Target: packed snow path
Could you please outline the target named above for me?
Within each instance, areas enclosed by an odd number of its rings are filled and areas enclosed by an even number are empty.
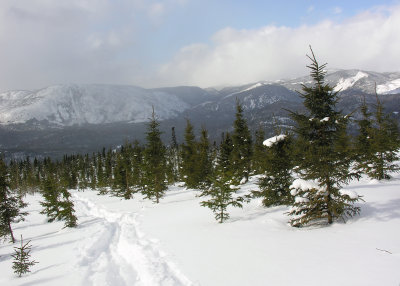
[[[83,285],[111,285],[115,286],[124,285],[193,285],[179,270],[172,262],[166,260],[165,254],[158,248],[156,240],[147,239],[146,236],[140,231],[136,218],[138,213],[124,212],[113,212],[98,206],[90,200],[79,195],[79,193],[74,193],[74,201],[79,212],[95,221],[97,225],[101,226],[93,239],[91,244],[87,245],[88,240],[84,240],[85,244],[81,246],[80,258],[78,267],[87,267],[87,272],[84,278]]]

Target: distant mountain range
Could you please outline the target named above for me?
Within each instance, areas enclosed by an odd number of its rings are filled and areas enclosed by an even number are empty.
[[[171,127],[175,125],[179,138],[181,138],[187,117],[198,128],[205,126],[209,131],[211,140],[219,140],[222,132],[230,131],[234,119],[236,98],[242,103],[250,126],[253,130],[260,126],[272,135],[273,125],[285,127],[291,124],[287,110],[302,110],[302,99],[297,91],[301,91],[302,84],[310,84],[312,79],[308,76],[294,79],[274,81],[264,81],[238,86],[225,87],[220,89],[192,87],[177,87],[148,89],[132,86],[108,85],[78,85],[74,84],[53,86],[33,91],[9,91],[0,94],[0,150],[9,157],[18,157],[27,155],[60,157],[63,153],[86,152],[97,151],[104,146],[114,148],[125,140],[144,139],[146,122],[151,115],[153,106],[160,121],[166,143],[168,143]],[[354,112],[356,118],[359,114],[357,110],[363,97],[371,105],[375,103],[375,88],[385,105],[386,110],[399,120],[400,104],[400,73],[383,73],[355,70],[336,70],[327,72],[326,82],[333,86],[340,94],[339,108],[346,113]]]

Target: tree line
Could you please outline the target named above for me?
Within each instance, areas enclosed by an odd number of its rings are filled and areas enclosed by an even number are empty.
[[[351,114],[344,115],[336,106],[340,96],[332,87],[325,82],[326,64],[320,65],[311,49],[309,70],[313,81],[311,85],[303,85],[301,93],[306,113],[288,111],[295,124],[292,129],[282,130],[276,127],[275,136],[266,140],[264,131],[260,128],[252,136],[243,113],[244,109],[240,101],[236,100],[236,114],[232,132],[222,133],[220,142],[209,142],[208,132],[203,126],[197,136],[192,123],[187,118],[183,143],[179,144],[176,139],[175,128],[171,128],[171,138],[168,144],[162,143],[159,125],[154,109],[147,126],[145,143],[127,142],[115,150],[104,148],[97,153],[81,155],[65,155],[62,160],[54,161],[49,158],[42,160],[26,158],[22,161],[12,161],[7,165],[0,157],[0,235],[14,240],[11,224],[20,220],[27,214],[21,210],[25,205],[22,199],[26,193],[39,192],[43,195],[42,213],[48,215],[48,221],[63,220],[66,227],[75,227],[77,222],[69,189],[97,189],[102,194],[108,194],[129,200],[139,193],[155,203],[159,203],[166,193],[168,186],[177,182],[184,182],[186,187],[200,190],[198,195],[204,198],[200,205],[210,208],[214,212],[216,220],[221,223],[229,218],[228,206],[239,207],[253,198],[261,198],[264,206],[285,205],[291,206],[289,213],[291,225],[299,227],[322,222],[330,224],[338,219],[345,219],[359,213],[360,209],[355,203],[362,198],[353,192],[341,190],[349,181],[360,178],[363,173],[377,180],[389,179],[391,172],[400,171],[396,162],[400,145],[398,126],[389,114],[385,114],[379,96],[373,110],[369,110],[364,100],[360,106],[362,118],[356,121],[359,133],[353,137],[348,131],[348,124],[352,119]],[[258,189],[245,196],[239,196],[236,192],[239,185],[245,183],[253,175],[259,175]]]

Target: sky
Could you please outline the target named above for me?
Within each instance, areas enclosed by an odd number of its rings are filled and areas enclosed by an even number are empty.
[[[205,88],[250,83],[262,80],[274,80],[302,76],[308,73],[306,56],[310,44],[320,62],[327,62],[330,69],[358,69],[378,71],[400,71],[400,1],[356,0],[324,0],[320,1],[302,0],[291,1],[245,0],[106,0],[0,0],[0,91],[23,89],[39,89],[50,85],[74,83],[81,84],[91,83],[136,85],[148,88],[165,86],[194,85]]]

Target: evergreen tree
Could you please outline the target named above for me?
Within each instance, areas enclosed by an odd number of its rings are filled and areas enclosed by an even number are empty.
[[[394,120],[388,115],[384,113],[383,105],[377,95],[377,102],[375,114],[375,120],[374,125],[371,131],[372,142],[371,144],[372,156],[371,156],[366,169],[367,174],[372,178],[380,180],[390,178],[389,172],[400,172],[400,167],[394,162],[400,159],[397,152],[400,147],[400,142],[398,128],[396,121]]]
[[[133,152],[132,148],[129,144],[125,144],[125,145],[121,150],[117,156],[115,169],[114,172],[114,178],[113,187],[114,193],[118,196],[124,197],[126,199],[131,199],[135,190],[133,183],[132,170],[132,166],[131,161],[133,156]]]
[[[372,138],[373,123],[370,112],[368,111],[368,107],[366,103],[365,98],[360,108],[362,117],[363,118],[357,121],[359,129],[359,134],[356,136],[354,149],[355,153],[356,169],[360,170],[361,172],[368,173],[370,168],[371,162],[374,155],[372,148],[373,136]]]
[[[262,197],[263,199],[262,204],[267,207],[277,205],[289,205],[292,201],[290,193],[290,186],[293,180],[291,175],[291,171],[293,167],[293,161],[291,157],[292,149],[291,144],[292,140],[291,136],[281,134],[264,141],[264,145],[267,147],[267,151],[265,155],[266,159],[265,170],[264,176],[260,178],[258,184],[261,191],[252,191],[254,197]]]
[[[218,168],[222,168],[226,174],[232,175],[232,169],[231,156],[233,148],[233,145],[231,137],[229,133],[226,133],[226,135],[223,134],[217,158],[217,162]]]
[[[238,188],[234,186],[232,176],[232,170],[230,160],[232,149],[232,141],[228,132],[226,136],[222,136],[223,140],[220,146],[220,150],[218,155],[215,169],[209,177],[209,186],[205,186],[200,196],[207,196],[209,199],[200,203],[201,206],[208,207],[214,212],[216,221],[217,220],[220,224],[229,219],[229,214],[226,209],[230,206],[241,208],[244,200],[243,197],[235,196],[236,191]]]
[[[244,178],[247,182],[250,172],[251,168],[252,148],[252,140],[250,132],[248,128],[247,123],[243,115],[243,108],[238,99],[237,98],[236,105],[236,118],[234,122],[234,130],[232,136],[233,145],[232,154],[232,160],[233,174],[237,181],[240,181]]]
[[[187,118],[186,121],[186,125],[184,137],[184,143],[182,146],[182,156],[181,173],[183,176],[183,180],[188,188],[194,188],[198,187],[199,183],[198,176],[198,167],[197,169],[198,164],[197,159],[198,155],[197,144],[193,130],[193,126]]]
[[[77,222],[77,218],[74,214],[74,204],[70,199],[70,195],[66,188],[61,185],[58,181],[54,174],[50,173],[44,181],[42,188],[42,194],[44,201],[39,202],[44,209],[39,213],[44,214],[48,217],[48,222],[52,222],[56,220],[63,220],[65,223],[65,227],[75,227]]]
[[[266,162],[266,152],[267,154],[266,146],[263,145],[265,134],[264,130],[260,126],[258,130],[256,130],[255,135],[255,139],[253,148],[252,169],[255,174],[260,174],[264,173]]]
[[[230,217],[227,209],[229,206],[242,208],[243,198],[234,196],[236,192],[237,188],[232,184],[232,178],[220,169],[211,179],[211,184],[210,188],[203,191],[200,196],[208,196],[209,199],[200,203],[201,206],[210,208],[215,214],[215,218],[219,223],[223,223],[225,221]]]
[[[326,73],[324,69],[327,64],[319,65],[311,48],[312,57],[308,56],[311,61],[310,74],[314,82],[310,87],[303,85],[303,91],[301,95],[304,100],[303,104],[307,110],[306,114],[291,112],[291,116],[297,124],[294,131],[299,135],[296,144],[299,150],[296,164],[298,165],[297,170],[302,179],[316,182],[320,188],[317,192],[314,188],[305,190],[301,189],[294,190],[292,194],[296,195],[294,207],[289,214],[293,216],[290,222],[295,226],[301,226],[318,221],[326,221],[329,225],[336,219],[359,214],[360,208],[353,205],[360,197],[350,197],[340,192],[340,187],[356,175],[348,171],[351,163],[347,140],[346,130],[348,118],[336,110],[337,94],[330,85],[324,82]],[[316,202],[312,206],[310,202]]]
[[[44,179],[42,187],[42,196],[44,200],[39,203],[44,209],[39,213],[44,214],[48,217],[48,222],[52,222],[58,218],[60,212],[59,197],[60,193],[59,188],[53,174],[48,174],[47,178]]]
[[[20,210],[28,205],[22,201],[21,195],[18,195],[12,192],[9,187],[7,167],[2,158],[0,158],[0,237],[5,238],[9,236],[14,244],[15,240],[11,224],[19,222],[24,220],[24,216],[28,214]]]
[[[75,215],[74,205],[70,198],[71,194],[64,188],[62,189],[61,190],[61,194],[62,198],[59,202],[59,212],[58,219],[63,220],[65,223],[65,227],[76,227],[77,225],[77,218]]]
[[[210,152],[210,144],[208,138],[208,134],[207,130],[203,127],[201,133],[200,141],[198,145],[198,155],[196,168],[197,170],[196,174],[197,174],[198,187],[205,188],[211,184],[209,179],[212,173],[212,160]]]
[[[23,241],[22,234],[21,236],[21,246],[19,247],[14,247],[14,249],[15,253],[11,255],[14,259],[12,268],[14,269],[14,273],[16,273],[20,278],[22,274],[24,274],[30,272],[30,268],[36,264],[39,263],[34,260],[31,260],[31,253],[30,255],[31,250],[30,241],[24,244]]]
[[[180,161],[179,146],[177,142],[175,131],[175,127],[172,127],[171,132],[171,141],[168,150],[167,155],[168,173],[168,180],[171,184],[178,181],[179,179],[181,162]]]
[[[164,146],[161,140],[161,133],[159,129],[159,123],[156,118],[153,108],[152,116],[147,128],[146,137],[146,146],[144,152],[144,163],[143,188],[142,192],[145,197],[154,200],[157,204],[159,201],[163,196],[167,188],[166,181],[166,175],[165,171],[166,165],[166,160],[165,155],[166,151]]]

